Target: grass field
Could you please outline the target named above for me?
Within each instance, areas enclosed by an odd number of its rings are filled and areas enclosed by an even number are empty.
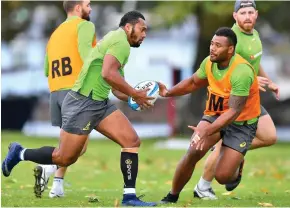
[[[120,148],[115,144],[107,140],[99,141],[91,140],[86,154],[77,161],[77,163],[71,166],[65,179],[65,198],[49,199],[47,190],[44,194],[44,197],[40,199],[35,198],[33,192],[33,184],[34,182],[33,171],[34,164],[30,162],[23,162],[15,168],[9,178],[1,177],[1,192],[2,206],[39,207],[43,206],[50,207],[63,207],[100,206],[105,207],[120,206],[120,202],[122,198],[122,176],[119,167]],[[183,191],[177,204],[172,206],[188,207],[191,206],[199,207],[203,206],[242,207],[273,206],[277,207],[286,206],[290,206],[290,143],[281,143],[268,148],[252,151],[247,154],[242,183],[234,192],[230,193],[225,191],[224,187],[214,182],[213,186],[219,198],[217,201],[204,201],[193,198],[192,192],[193,188],[198,181],[202,171],[203,161],[198,164],[192,178]],[[149,201],[158,201],[167,194],[170,189],[171,182],[176,165],[179,160],[185,152],[185,150],[162,150],[153,148],[156,140],[144,140],[139,153],[139,172],[137,182],[137,195],[145,194],[144,200]],[[26,147],[36,147],[52,145],[57,145],[57,139],[41,139],[33,137],[27,137],[16,133],[2,132],[1,150],[2,160],[6,154],[9,143],[16,140]],[[88,200],[90,196],[96,196],[100,202],[90,203]]]

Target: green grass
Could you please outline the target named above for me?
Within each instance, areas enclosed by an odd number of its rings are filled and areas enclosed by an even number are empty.
[[[90,141],[87,153],[68,169],[68,173],[65,179],[65,198],[50,199],[48,196],[48,189],[44,194],[43,198],[39,199],[35,198],[33,192],[33,184],[34,182],[33,171],[34,164],[30,162],[21,162],[13,171],[9,178],[1,177],[1,192],[2,206],[9,207],[16,206],[27,207],[31,206],[35,207],[44,206],[49,207],[58,206],[62,207],[67,206],[74,207],[87,206],[101,206],[105,207],[119,205],[122,198],[122,189],[123,181],[119,166],[120,147],[109,140],[97,141]],[[220,199],[216,201],[204,201],[192,198],[192,192],[193,188],[198,181],[203,167],[204,161],[202,161],[196,166],[196,170],[191,180],[184,189],[176,206],[199,206],[245,207],[262,206],[258,203],[269,203],[276,207],[280,206],[290,206],[290,143],[281,143],[271,147],[252,151],[247,154],[243,179],[239,187],[229,195],[225,195],[226,192],[224,187],[214,182],[213,187]],[[154,144],[157,140],[144,140],[139,153],[139,172],[137,180],[137,195],[145,194],[144,200],[151,201],[158,201],[167,194],[170,189],[172,179],[175,169],[177,163],[185,152],[185,150],[159,150],[154,148]],[[57,139],[41,139],[33,137],[28,137],[15,133],[4,132],[2,135],[2,159],[6,155],[9,142],[16,141],[20,142],[23,146],[32,148],[50,145],[57,145]],[[92,203],[88,202],[88,196],[96,196],[100,202]]]

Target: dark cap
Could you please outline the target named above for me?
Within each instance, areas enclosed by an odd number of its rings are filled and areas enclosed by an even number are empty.
[[[252,0],[253,1],[249,0],[245,1],[246,0],[237,0],[235,4],[234,10],[236,13],[239,9],[247,7],[252,7],[256,9],[256,5],[254,1]]]

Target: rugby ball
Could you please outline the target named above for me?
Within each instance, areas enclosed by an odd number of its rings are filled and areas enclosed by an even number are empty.
[[[147,90],[147,95],[154,98],[154,99],[149,101],[153,104],[154,104],[158,97],[159,93],[159,86],[157,82],[155,81],[144,81],[138,84],[134,87],[137,90],[141,90],[149,88],[148,92]],[[128,100],[128,104],[130,108],[136,111],[140,111],[142,110],[138,104],[136,103],[132,97],[129,97]]]

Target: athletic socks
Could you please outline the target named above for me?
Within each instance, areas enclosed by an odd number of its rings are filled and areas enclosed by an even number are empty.
[[[40,164],[53,164],[52,159],[52,154],[55,148],[56,147],[50,147],[46,146],[38,149],[25,149],[21,151],[19,156],[21,160],[26,160],[34,162]]]
[[[203,191],[208,190],[210,187],[211,189],[211,181],[206,181],[208,180],[203,179],[203,177],[201,177],[198,183],[198,188]]]
[[[121,157],[120,162],[121,170],[123,175],[124,183],[124,194],[135,194],[136,192],[135,193],[136,180],[138,172],[138,153],[125,152],[121,152]]]

